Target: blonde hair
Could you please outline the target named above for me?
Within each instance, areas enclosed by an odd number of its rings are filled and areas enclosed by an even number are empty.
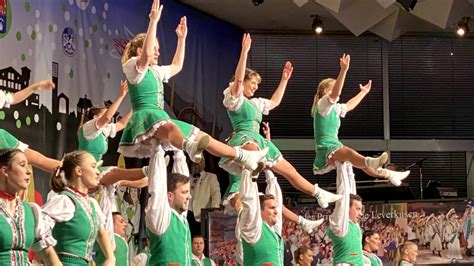
[[[77,167],[82,165],[85,155],[90,153],[84,151],[74,151],[67,154],[62,158],[61,165],[57,167],[51,177],[50,184],[52,190],[58,193],[64,190],[67,185],[67,182],[71,180],[73,176],[74,170]]]
[[[415,242],[409,241],[405,241],[404,243],[398,246],[394,260],[394,264],[395,266],[399,266],[401,260],[407,249],[414,246],[417,247],[417,245]]]
[[[132,40],[128,42],[123,52],[121,62],[123,64],[125,64],[130,58],[138,55],[137,52],[138,48],[142,48],[143,46],[146,35],[146,33],[140,33],[135,36]]]
[[[322,80],[321,80],[319,84],[318,83],[317,91],[314,97],[312,106],[311,111],[311,116],[313,117],[316,106],[320,98],[321,99],[324,95],[324,91],[329,87],[332,82],[336,82],[334,78],[327,78]]]
[[[256,78],[258,83],[261,83],[262,79],[259,73],[253,69],[247,68],[246,67],[244,77],[244,81],[246,81],[252,79],[254,77]],[[232,83],[235,79],[235,76],[233,76],[231,80]]]

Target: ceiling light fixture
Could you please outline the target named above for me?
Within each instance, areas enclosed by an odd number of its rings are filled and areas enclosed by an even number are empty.
[[[461,37],[463,37],[467,34],[468,34],[470,29],[469,28],[469,24],[470,18],[468,17],[463,17],[461,21],[457,24],[456,31],[457,35]]]
[[[317,35],[320,35],[324,30],[324,25],[321,19],[318,15],[312,15],[311,17],[313,18],[312,27],[313,32]]]
[[[258,6],[264,3],[264,0],[252,0],[252,3],[255,5],[253,6]]]

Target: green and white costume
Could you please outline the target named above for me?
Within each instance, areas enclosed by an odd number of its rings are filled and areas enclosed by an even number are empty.
[[[0,128],[0,149],[18,149],[24,152],[28,147],[28,145],[20,141],[12,135],[7,131],[3,129]],[[0,90],[0,110],[4,108],[8,108],[10,107],[12,102],[13,102],[13,98],[12,94],[4,92],[3,90]]]
[[[116,260],[115,265],[118,266],[129,266],[129,251],[127,241],[119,235],[118,234],[114,234],[115,241],[116,245],[114,252],[115,258]],[[96,265],[101,265],[105,262],[106,258],[100,247],[96,241],[94,248],[94,250],[96,253],[95,261]]]
[[[50,235],[50,229],[43,219],[43,215],[39,206],[34,203],[29,203],[18,198],[14,199],[16,202],[15,216],[10,215],[4,202],[0,201],[0,265],[30,265],[28,258],[28,250],[31,246],[34,251],[38,252],[49,246],[54,246],[56,243],[55,239]]]
[[[364,266],[383,266],[383,264],[382,260],[378,257],[376,253],[368,252],[364,250],[363,252]]]
[[[267,183],[266,194],[270,194],[274,196],[278,207],[277,221],[275,225],[271,226],[264,221],[261,216],[260,204],[257,183],[252,181],[250,172],[247,170],[242,171],[242,177],[240,191],[240,196],[243,206],[237,226],[242,240],[243,254],[243,261],[242,265],[261,265],[265,263],[270,263],[275,266],[284,266],[284,247],[283,240],[281,236],[282,224],[282,195],[281,190],[276,178],[270,170],[265,171]]]
[[[201,255],[201,257],[198,257],[193,254],[192,255],[192,265],[195,266],[214,266],[216,265],[214,261],[208,257],[204,256],[204,254]]]
[[[169,66],[151,66],[140,72],[136,66],[138,57],[131,57],[123,66],[123,70],[127,78],[133,113],[128,123],[123,131],[118,151],[127,157],[132,157],[145,158],[151,156],[151,146],[141,143],[153,137],[158,128],[168,123],[173,123],[177,125],[186,139],[190,140],[194,140],[198,133],[199,129],[187,123],[175,119],[171,119],[164,109],[164,89],[163,82],[167,82],[171,75]],[[166,149],[173,149],[169,143],[162,143],[167,145]]]
[[[313,170],[314,174],[324,174],[334,169],[334,166],[327,164],[326,159],[331,157],[335,151],[344,145],[338,140],[338,131],[341,123],[339,119],[345,117],[347,112],[347,108],[346,104],[339,104],[338,101],[332,102],[328,95],[324,95],[318,102],[316,107],[313,112],[313,125],[316,154],[313,164]]]
[[[256,98],[248,99],[242,94],[237,97],[232,96],[230,85],[224,92],[224,98],[223,103],[227,110],[228,118],[229,116],[234,131],[233,135],[227,144],[232,147],[243,146],[250,143],[256,145],[260,150],[269,147],[269,150],[266,156],[267,166],[271,168],[280,160],[284,158],[278,148],[272,142],[265,139],[260,133],[260,129],[263,115],[268,115],[270,110],[271,105],[270,100],[263,98]],[[242,165],[236,159],[221,158],[219,165],[229,173],[230,182],[229,187],[223,199],[228,199],[228,196],[239,191],[240,183],[240,176],[243,169]]]
[[[362,233],[359,225],[351,220],[349,219],[350,203],[350,194],[356,194],[355,185],[354,174],[352,170],[352,165],[348,162],[343,163],[336,161],[337,175],[337,194],[344,195],[342,199],[336,202],[335,209],[329,218],[330,224],[327,234],[333,242],[333,264],[335,265],[339,263],[349,263],[356,266],[363,266]]]
[[[184,266],[188,266],[192,265],[192,250],[190,229],[186,217],[186,212],[179,213],[171,207],[168,201],[167,184],[167,170],[164,158],[164,151],[159,144],[153,147],[152,157],[150,159],[150,166],[149,183],[148,187],[150,196],[146,209],[146,215],[145,219],[150,242],[150,249],[151,255],[148,261],[148,265],[166,265],[175,263]]]
[[[90,197],[85,197],[70,189],[66,188],[65,190],[49,198],[47,202],[43,207],[43,212],[50,216],[49,223],[53,229],[53,235],[58,242],[55,249],[63,265],[88,265],[92,258],[93,247],[97,237],[98,230],[103,227],[105,218],[96,200]]]

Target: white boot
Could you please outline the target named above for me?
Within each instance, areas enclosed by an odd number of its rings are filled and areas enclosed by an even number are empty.
[[[299,217],[298,223],[306,233],[311,234],[315,228],[319,227],[324,221],[324,218],[317,220],[314,221],[312,220],[305,219],[304,217],[300,216]]]
[[[365,164],[366,166],[371,168],[376,171],[385,164],[388,160],[388,154],[385,152],[380,155],[380,156],[375,158],[369,157],[365,157]]]
[[[265,165],[264,160],[265,162],[265,157],[268,151],[268,147],[258,151],[251,151],[245,150],[239,147],[233,147],[236,151],[236,160],[237,160],[242,163],[244,167],[252,171],[252,176],[256,176],[264,169]]]
[[[410,173],[410,171],[402,171],[404,172],[395,171],[387,169],[379,169],[378,172],[385,170],[386,172],[386,178],[395,186],[400,186],[402,182],[401,181],[408,177],[408,176]]]
[[[314,196],[315,196],[317,200],[319,205],[323,208],[327,208],[329,205],[329,203],[335,202],[340,200],[343,196],[342,195],[334,194],[325,190],[321,188],[320,189],[316,183],[315,186],[316,192]]]
[[[193,162],[198,163],[202,160],[202,153],[208,146],[210,141],[210,137],[208,135],[204,135],[197,141],[193,141],[187,140],[183,142],[183,148],[188,154],[190,158]]]

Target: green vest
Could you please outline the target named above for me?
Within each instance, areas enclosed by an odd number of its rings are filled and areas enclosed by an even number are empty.
[[[128,245],[126,241],[126,240],[117,234],[114,235],[116,246],[116,248],[114,252],[116,262],[115,263],[116,266],[128,266],[129,264],[129,257],[128,259],[129,253]],[[95,261],[96,265],[102,265],[105,261],[106,258],[99,245],[97,241],[94,246],[94,249],[96,253],[96,256]]]
[[[212,265],[211,261],[209,257],[204,257],[203,264],[205,266],[212,266]],[[192,264],[194,266],[200,266],[200,264],[198,264],[198,261],[193,259]]]
[[[343,237],[339,237],[335,235],[331,229],[327,229],[327,234],[333,242],[333,251],[334,255],[333,262],[334,264],[341,263],[348,263],[352,264],[356,266],[363,265],[362,237],[361,228],[355,223],[349,220],[349,226],[347,234]]]
[[[326,159],[330,154],[343,145],[338,138],[338,130],[340,126],[340,119],[334,107],[326,116],[321,116],[318,111],[316,106],[313,115],[313,128],[315,145],[316,155],[315,159],[313,163],[313,169],[318,169],[322,168],[326,166]]]
[[[375,253],[368,253],[370,252],[363,251],[364,256],[369,259],[370,263],[371,266],[383,266],[383,262],[382,261]]]
[[[87,140],[85,139],[83,129],[81,129],[78,134],[79,150],[87,151],[88,152],[93,155],[97,162],[101,160],[103,155],[107,152],[108,146],[108,140],[101,132],[95,139],[91,140]]]
[[[78,259],[76,263],[88,261],[92,260],[92,251],[99,227],[93,203],[90,203],[90,212],[87,212],[81,202],[74,194],[68,191],[63,191],[58,194],[67,196],[72,199],[76,207],[76,210],[72,219],[65,222],[58,222],[53,229],[53,236],[58,242],[55,249],[62,262],[64,260],[70,263],[73,260]],[[68,254],[72,254],[74,256],[69,256]]]
[[[176,213],[172,211],[171,214],[170,224],[166,232],[161,235],[157,235],[148,230],[148,233],[150,237],[150,249],[151,255],[149,261],[149,265],[167,265],[170,263],[176,263],[185,266],[191,265],[192,261],[192,252],[191,237],[188,223],[185,219],[183,224]]]
[[[247,243],[244,239],[242,239],[243,255],[243,265],[261,265],[264,263],[272,263],[273,266],[284,266],[284,246],[282,238],[269,227],[269,225],[262,221],[262,234],[260,238],[256,243],[252,244]]]
[[[148,69],[141,82],[137,84],[131,84],[129,81],[128,85],[129,91],[128,91],[131,101],[133,111],[141,109],[146,109],[151,108],[156,109],[158,106],[158,109],[164,109],[164,89],[162,81],[156,78],[155,77],[151,69]]]
[[[12,218],[7,211],[3,204],[0,204],[0,265],[29,265],[28,258],[28,248],[33,244],[35,236],[35,218],[32,210],[28,203],[23,201],[17,200],[17,211],[16,219]]]
[[[228,117],[230,118],[232,126],[235,132],[244,131],[249,131],[259,133],[260,128],[260,124],[262,120],[262,113],[258,109],[255,103],[245,98],[241,106],[238,110],[234,111],[227,111]]]

